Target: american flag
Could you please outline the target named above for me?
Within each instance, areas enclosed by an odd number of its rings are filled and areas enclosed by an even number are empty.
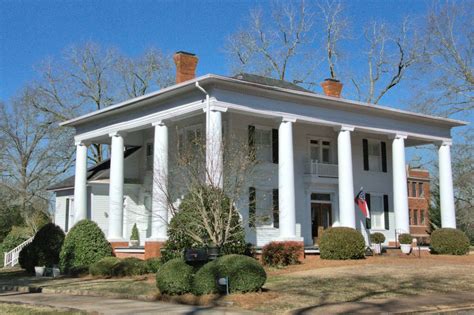
[[[370,219],[370,215],[369,208],[366,201],[366,197],[365,193],[362,188],[361,189],[355,198],[355,202],[358,206],[360,209],[362,213],[366,218]]]

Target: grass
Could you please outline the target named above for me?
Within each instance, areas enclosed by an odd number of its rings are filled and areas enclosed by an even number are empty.
[[[58,315],[62,314],[66,315],[79,315],[88,314],[85,312],[74,311],[68,310],[63,310],[50,307],[42,306],[37,306],[22,304],[21,305],[17,304],[4,303],[0,303],[0,314],[9,315],[24,315],[28,314],[35,315]]]
[[[171,300],[175,302],[207,304],[218,298],[224,302],[229,301],[242,308],[275,313],[280,313],[301,308],[322,306],[334,303],[353,302],[369,299],[410,296],[418,294],[439,295],[449,292],[474,292],[474,255],[460,256],[440,256],[428,255],[420,259],[414,256],[385,257],[372,257],[363,260],[339,261],[320,260],[318,256],[307,260],[302,264],[282,269],[268,268],[268,279],[263,291],[259,293],[237,294],[225,297],[216,297],[208,296],[197,300],[190,296],[185,296]],[[99,279],[90,277],[50,279],[29,277],[20,271],[0,272],[0,285],[7,283],[40,286],[52,292],[152,300],[163,299],[156,288],[154,275],[124,278]]]

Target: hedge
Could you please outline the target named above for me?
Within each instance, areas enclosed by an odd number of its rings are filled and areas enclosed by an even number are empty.
[[[301,242],[288,241],[286,242],[272,242],[264,246],[262,250],[262,260],[265,265],[274,266],[285,266],[292,265],[300,263],[299,259],[304,251],[304,247]]]
[[[344,227],[331,227],[324,231],[323,235],[321,237],[319,246],[320,248],[320,257],[323,259],[343,260],[350,259],[361,259],[365,257],[365,241],[361,233],[352,228]]]
[[[248,256],[232,254],[220,257],[217,261],[219,274],[220,277],[229,277],[229,290],[231,293],[238,292],[252,292],[260,290],[265,283],[267,278],[265,270],[257,260]]]
[[[217,280],[219,276],[219,267],[218,263],[219,259],[209,262],[200,268],[195,275],[193,280],[192,291],[195,295],[201,295],[206,294],[217,293],[218,291]]]
[[[10,231],[4,239],[2,243],[0,245],[0,261],[3,265],[4,257],[4,252],[7,252],[13,249],[25,241],[31,236],[30,232],[28,228],[19,227],[15,226]]]
[[[157,273],[157,272],[162,265],[163,264],[160,257],[153,257],[155,258],[150,258],[145,261],[147,268],[148,273]]]
[[[110,257],[105,257],[93,264],[89,267],[89,273],[94,276],[115,276],[115,271],[118,264],[120,263],[120,259],[116,257],[112,256]]]
[[[451,228],[441,228],[437,229],[431,233],[431,238],[430,249],[433,254],[463,255],[468,254],[469,252],[470,243],[468,238],[465,233],[457,229]]]
[[[193,267],[187,264],[181,258],[177,258],[169,261],[164,264],[158,271],[156,275],[156,283],[158,288],[162,294],[166,294],[173,295],[183,294],[191,292],[191,288],[193,276]]]
[[[89,220],[82,220],[75,224],[66,237],[60,253],[60,266],[62,271],[66,273],[76,273],[88,270],[90,265],[95,263],[105,257],[112,256],[112,248],[102,231],[97,224]]]
[[[133,257],[129,257],[124,259],[120,259],[112,256],[103,258],[89,267],[89,273],[94,276],[119,277],[142,275],[148,273],[148,266],[146,262],[137,258]]]

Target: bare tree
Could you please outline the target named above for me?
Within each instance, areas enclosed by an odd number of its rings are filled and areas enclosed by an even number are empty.
[[[35,107],[38,95],[35,89],[27,88],[7,106],[2,104],[0,110],[1,115],[0,122],[0,136],[5,144],[3,151],[3,176],[0,182],[1,189],[7,191],[14,203],[19,206],[26,222],[34,225],[36,212],[47,214],[49,197],[45,189],[68,169],[71,163],[71,147],[61,141],[65,138],[59,135],[63,132],[49,117]]]
[[[57,122],[66,120],[94,110],[98,110],[131,97],[135,97],[148,93],[152,89],[157,89],[169,85],[172,81],[172,73],[170,64],[171,58],[158,50],[149,50],[143,56],[136,58],[129,58],[122,55],[116,50],[111,48],[105,49],[94,43],[87,43],[83,45],[70,47],[63,53],[63,58],[58,61],[50,61],[44,62],[40,70],[42,78],[36,83],[36,87],[41,94],[41,100],[36,104],[37,108],[49,115]],[[100,144],[91,144],[89,159],[94,164],[103,160],[106,156],[105,146]]]
[[[367,67],[365,74],[359,74],[351,79],[357,93],[359,100],[374,104],[378,104],[382,97],[401,82],[405,78],[407,70],[415,64],[419,58],[420,44],[410,25],[410,20],[406,17],[399,28],[391,30],[389,26],[385,23],[373,22],[368,25],[364,32],[364,38],[367,45],[366,55]]]
[[[290,2],[272,3],[270,18],[264,14],[264,9],[255,9],[250,12],[248,24],[243,28],[229,37],[225,49],[231,61],[234,73],[241,72],[249,72],[284,80],[290,79],[303,82],[314,70],[318,64],[314,59],[314,54],[310,48],[313,39],[312,30],[314,14],[304,0],[299,2]]]

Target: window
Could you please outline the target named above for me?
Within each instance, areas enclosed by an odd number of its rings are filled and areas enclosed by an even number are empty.
[[[278,227],[278,189],[267,190],[250,187],[249,190],[249,227]]]
[[[413,197],[417,197],[416,188],[416,182],[412,182],[412,192],[411,196]]]
[[[322,140],[318,139],[320,140],[310,140],[310,159],[312,162],[316,162],[328,164],[332,162],[331,142],[330,141]]]
[[[423,185],[424,184],[420,182],[419,184],[418,182],[418,197],[424,197]]]
[[[413,211],[413,225],[418,225],[418,211],[419,210],[415,209]]]
[[[420,210],[420,224],[422,225],[426,225],[425,212],[425,210]]]
[[[258,161],[273,162],[272,155],[272,129],[261,129],[255,128],[255,141],[256,153],[256,157]]]
[[[148,170],[152,170],[153,168],[153,163],[154,147],[152,143],[147,143],[146,148],[146,169]]]
[[[369,140],[368,145],[368,152],[369,170],[372,171],[382,171],[381,164],[381,146],[379,141],[375,141]]]
[[[194,156],[200,152],[202,144],[203,146],[202,139],[202,129],[201,125],[195,125],[193,126],[187,127],[182,130],[178,131],[178,149],[181,154],[189,154]]]
[[[70,198],[66,199],[66,203],[65,218],[65,224],[64,228],[65,232],[68,232],[69,228],[69,217],[70,199],[68,199]]]
[[[384,203],[383,196],[381,195],[374,194],[370,194],[370,207],[372,207],[368,210],[371,212],[371,225],[372,229],[385,229]]]

